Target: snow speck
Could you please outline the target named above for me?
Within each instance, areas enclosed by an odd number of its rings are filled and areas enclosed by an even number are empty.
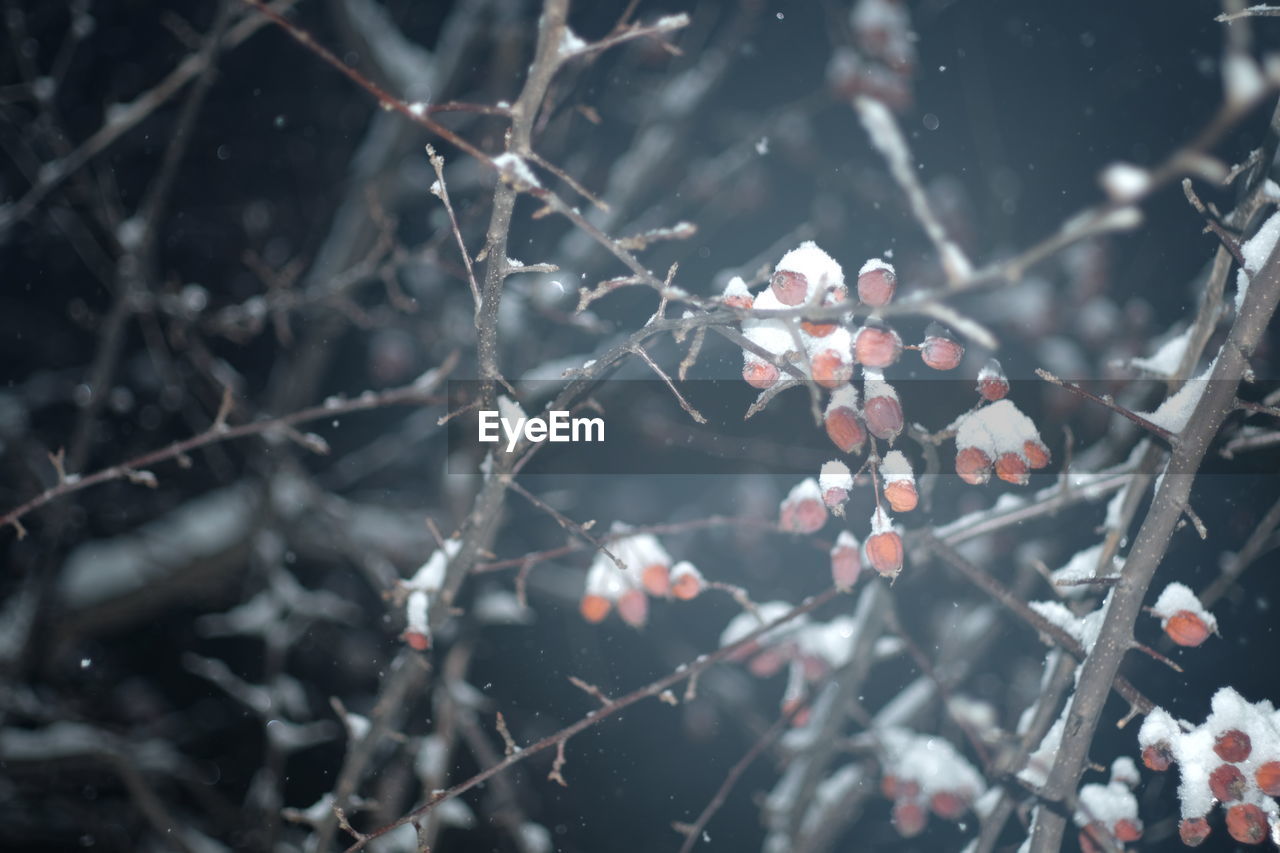
[[[1129,163],[1118,162],[1112,164],[1105,169],[1101,177],[1102,185],[1114,202],[1126,203],[1141,197],[1150,187],[1150,176],[1146,170]]]
[[[754,147],[757,154],[761,156],[768,154],[769,150],[769,136],[763,136],[755,142]]]
[[[493,165],[505,176],[533,187],[541,187],[540,183],[524,159],[515,154],[508,152],[492,158]]]

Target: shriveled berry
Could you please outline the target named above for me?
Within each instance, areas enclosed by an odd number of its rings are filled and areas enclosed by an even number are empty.
[[[874,534],[867,539],[865,548],[870,565],[882,576],[892,578],[898,575],[903,567],[904,547],[900,534],[893,531]]]
[[[1244,792],[1246,785],[1245,777],[1237,767],[1231,764],[1222,764],[1211,773],[1209,779],[1209,787],[1215,798],[1223,802],[1232,802],[1240,799]]]
[[[1269,761],[1259,766],[1255,772],[1255,780],[1260,790],[1269,797],[1280,797],[1280,761]]]
[[[748,384],[755,388],[763,390],[768,388],[778,381],[780,374],[778,368],[771,363],[761,360],[753,360],[744,364],[743,377]]]
[[[824,421],[827,434],[834,444],[845,453],[855,453],[860,452],[866,439],[866,433],[855,412],[847,407],[835,407],[827,411]]]
[[[1030,468],[1037,470],[1044,468],[1049,464],[1051,456],[1048,449],[1042,442],[1030,439],[1023,442],[1023,453],[1027,460]]]
[[[1227,810],[1226,819],[1227,830],[1233,839],[1240,843],[1254,845],[1263,843],[1266,839],[1269,827],[1265,813],[1256,805],[1250,803],[1234,805]]]
[[[1246,760],[1251,752],[1251,740],[1248,734],[1238,729],[1231,729],[1222,733],[1215,739],[1214,752],[1225,761],[1234,763]]]
[[[904,838],[909,838],[917,836],[924,830],[927,819],[927,814],[919,803],[912,800],[898,800],[894,805],[892,812],[892,821],[899,834]]]
[[[868,269],[864,267],[857,280],[857,289],[859,300],[865,304],[876,307],[887,305],[892,300],[896,287],[896,275],[892,267],[881,262]]]
[[[995,464],[995,470],[1000,479],[1016,485],[1025,485],[1029,480],[1029,471],[1027,463],[1020,454],[1007,452],[999,456]]]
[[[933,795],[930,801],[930,808],[936,816],[946,820],[958,820],[968,811],[969,805],[968,800],[959,794],[948,791],[942,791]]]
[[[1196,647],[1202,644],[1211,633],[1209,628],[1202,618],[1194,612],[1183,610],[1174,613],[1166,622],[1164,626],[1165,633],[1177,644],[1186,647]]]
[[[1163,740],[1155,744],[1149,745],[1143,748],[1141,757],[1144,764],[1147,768],[1159,772],[1167,771],[1173,760],[1172,752],[1169,745]]]
[[[776,298],[785,305],[792,306],[800,305],[806,300],[808,291],[808,281],[804,274],[790,270],[777,270],[771,278],[770,286]]]
[[[1123,818],[1116,821],[1113,827],[1113,836],[1122,842],[1136,842],[1142,837],[1143,831],[1143,826],[1141,822],[1134,819]]]
[[[884,488],[884,495],[894,512],[908,512],[914,510],[918,504],[918,493],[914,483],[908,480],[894,480],[887,483]]]
[[[582,596],[580,603],[580,613],[587,622],[595,624],[602,622],[608,616],[613,604],[604,596],[592,594]]]
[[[866,325],[858,329],[854,337],[853,356],[858,363],[874,369],[881,369],[896,363],[902,352],[902,341],[896,332],[888,327],[877,325]]]
[[[1185,818],[1179,822],[1179,835],[1182,842],[1185,846],[1195,847],[1200,845],[1207,839],[1211,832],[1210,823],[1203,817],[1196,818]]]
[[[902,431],[904,424],[904,418],[901,406],[897,399],[887,396],[868,397],[864,405],[864,416],[867,427],[872,434],[884,440],[891,440],[897,437]]]
[[[973,485],[982,485],[989,481],[992,469],[992,460],[984,451],[976,447],[966,447],[959,450],[956,457],[955,468],[957,474],[967,483]]]
[[[823,387],[833,389],[849,380],[852,375],[852,364],[840,353],[832,349],[823,349],[814,356],[811,363],[811,371],[814,381]]]

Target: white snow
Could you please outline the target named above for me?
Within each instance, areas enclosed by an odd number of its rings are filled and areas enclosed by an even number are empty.
[[[1123,203],[1135,200],[1143,195],[1150,186],[1150,175],[1146,170],[1129,163],[1118,162],[1110,165],[1104,170],[1101,179],[1104,188],[1114,201]]]
[[[406,603],[406,624],[409,631],[426,635],[430,633],[428,621],[429,600],[426,592],[419,590],[414,590],[409,593]]]
[[[1131,365],[1147,372],[1163,377],[1174,377],[1189,344],[1192,329],[1189,327],[1181,333],[1167,340],[1151,356],[1134,358],[1129,361]]]
[[[1121,820],[1138,821],[1138,806],[1136,798],[1127,786],[1119,782],[1112,781],[1106,785],[1096,784],[1086,784],[1080,790],[1078,796],[1078,807],[1074,815],[1074,820],[1077,826],[1083,827],[1094,821],[1099,821],[1109,829]]]
[[[1222,71],[1225,93],[1229,102],[1235,104],[1245,104],[1261,96],[1267,90],[1267,84],[1256,62],[1249,56],[1241,52],[1231,51],[1223,58]]]
[[[562,30],[560,42],[558,46],[558,52],[559,56],[562,60],[586,49],[587,43],[574,33],[570,27],[566,24]]]
[[[533,187],[541,187],[540,183],[528,165],[522,158],[515,154],[508,152],[492,158],[492,163],[502,174]]]
[[[1181,583],[1173,582],[1166,586],[1152,607],[1152,613],[1161,619],[1163,625],[1177,612],[1188,611],[1199,617],[1212,633],[1217,631],[1217,623],[1215,617],[1205,608],[1192,590]]]
[[[1148,420],[1172,433],[1180,433],[1187,425],[1203,394],[1216,363],[1216,358],[1197,377],[1188,380],[1172,395],[1167,398],[1154,412],[1139,413]]]
[[[885,270],[896,277],[895,267],[890,263],[879,258],[873,258],[866,260],[859,270],[858,275],[859,277],[870,272],[878,270]]]
[[[1237,272],[1235,301],[1234,302],[1237,313],[1242,309],[1252,275],[1256,274],[1262,267],[1280,239],[1280,211],[1273,214],[1264,222],[1255,235],[1242,245],[1241,250],[1245,261],[1244,268]]]
[[[892,522],[892,518],[882,508],[877,508],[873,513],[871,517],[871,535],[894,532]]]
[[[956,444],[958,448],[978,447],[994,460],[997,455],[1008,452],[1022,454],[1025,441],[1041,441],[1033,421],[1023,413],[1009,399],[1003,399],[960,417],[955,424],[956,434]]]
[[[883,457],[879,469],[880,475],[886,483],[905,481],[914,483],[915,479],[911,466],[905,455],[900,451],[895,450],[889,452]]]
[[[644,570],[647,566],[658,565],[668,567],[672,566],[672,559],[656,537],[650,534],[629,534],[631,527],[622,522],[614,522],[607,546],[625,567],[625,573],[634,584],[639,584]],[[598,556],[612,563],[603,552]],[[620,534],[625,534],[615,539]]]
[[[849,468],[842,460],[830,460],[822,465],[819,478],[819,490],[824,494],[831,489],[841,489],[847,492],[852,490],[853,484],[853,478]]]
[[[781,618],[794,609],[794,605],[784,601],[771,601],[757,605],[754,611],[746,611],[735,616],[722,631],[719,640],[720,647],[732,645],[754,631]],[[793,633],[808,622],[805,616],[801,616],[762,635],[757,641],[762,645],[768,645]]]
[[[814,500],[821,503],[823,490],[819,485],[818,481],[811,477],[805,479],[792,488],[783,502],[784,505],[791,504],[797,504],[806,500]]]
[[[884,772],[902,781],[912,781],[919,785],[922,796],[927,799],[936,793],[946,792],[958,795],[972,803],[986,788],[982,777],[969,761],[946,739],[929,735],[920,735],[905,729],[889,728],[879,732],[879,739],[885,753]]]
[[[751,294],[744,281],[740,276],[733,276],[729,281],[722,293],[722,298],[741,297],[751,298]]]
[[[824,414],[829,415],[834,409],[845,408],[855,412],[858,410],[858,391],[853,385],[843,385],[833,391]]]
[[[812,240],[804,242],[798,247],[786,253],[777,264],[776,269],[802,273],[808,282],[805,302],[811,300],[816,292],[824,294],[832,288],[843,287],[845,283],[841,266]]]

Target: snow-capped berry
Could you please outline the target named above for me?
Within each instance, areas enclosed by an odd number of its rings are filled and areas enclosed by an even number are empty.
[[[1280,797],[1280,761],[1273,760],[1260,765],[1255,772],[1255,780],[1260,790],[1269,797]]]
[[[741,277],[734,276],[727,285],[721,296],[722,303],[728,306],[749,309],[753,307],[754,298]]]
[[[999,478],[1007,482],[1017,485],[1026,485],[1029,480],[1029,467],[1026,460],[1018,453],[1007,452],[1000,454],[995,463],[995,471]]]
[[[834,444],[845,453],[859,453],[866,439],[866,434],[857,414],[858,399],[856,389],[847,385],[836,390],[832,395],[824,416],[824,423],[827,434]]]
[[[1246,786],[1246,779],[1239,769],[1231,764],[1221,764],[1209,775],[1209,788],[1215,798],[1223,802],[1231,802],[1241,799]]]
[[[758,359],[745,362],[743,369],[743,377],[746,382],[753,387],[762,390],[767,389],[778,381],[780,374],[778,368],[770,362]]]
[[[955,464],[956,473],[967,483],[971,485],[982,485],[989,481],[992,470],[992,460],[984,451],[976,447],[961,447],[957,454]]]
[[[668,566],[663,564],[654,563],[644,566],[641,572],[641,584],[647,593],[656,597],[666,596],[670,590],[670,570]]]
[[[681,561],[672,568],[670,590],[672,597],[684,601],[691,600],[699,595],[705,585],[705,581],[697,568],[687,561]]]
[[[806,534],[813,533],[821,529],[826,523],[828,516],[827,510],[822,501],[822,493],[817,481],[812,478],[807,478],[792,489],[780,507],[780,528],[785,531]]]
[[[770,287],[775,297],[783,304],[789,306],[795,306],[803,304],[806,300],[809,286],[809,282],[804,274],[796,271],[779,269],[772,275]]]
[[[821,386],[829,389],[833,389],[849,380],[852,376],[853,366],[844,353],[832,348],[824,348],[817,352],[811,360],[811,374],[814,380]]]
[[[901,339],[894,329],[874,322],[869,322],[857,330],[854,336],[853,347],[853,357],[859,364],[876,369],[882,369],[895,363],[901,355],[903,347]]]
[[[1043,469],[1049,464],[1051,457],[1048,448],[1039,439],[1029,439],[1023,442],[1023,454],[1027,460],[1030,468],[1036,470]]]
[[[921,358],[925,365],[939,371],[952,370],[959,366],[964,354],[964,347],[956,341],[949,331],[937,323],[931,323],[926,330],[925,338],[920,347]]]
[[[904,424],[903,411],[896,392],[891,385],[880,378],[878,374],[867,374],[864,384],[865,403],[863,409],[863,416],[867,427],[871,434],[884,440],[893,441],[902,431]]]
[[[602,551],[597,553],[587,574],[584,593],[580,603],[580,613],[587,622],[597,624],[603,621],[609,614],[613,605],[628,587],[627,577],[619,570],[610,557]]]
[[[853,587],[860,573],[861,565],[858,540],[848,531],[841,531],[830,553],[832,579],[836,587],[842,590],[847,590]]]
[[[1235,763],[1243,761],[1249,758],[1252,749],[1251,740],[1248,734],[1238,729],[1229,729],[1216,737],[1213,748],[1215,753],[1225,761]]]
[[[1123,818],[1116,821],[1112,829],[1112,833],[1116,838],[1122,842],[1135,842],[1141,839],[1143,832],[1143,827],[1142,822],[1135,819]]]
[[[1227,830],[1233,839],[1240,843],[1253,845],[1260,844],[1266,840],[1269,828],[1266,816],[1260,807],[1251,803],[1233,805],[1227,810],[1226,821]]]
[[[988,360],[984,366],[979,372],[977,380],[977,390],[984,399],[994,402],[1002,399],[1008,394],[1009,388],[1008,380],[999,361],[993,358]]]
[[[892,579],[899,574],[903,566],[904,548],[902,538],[893,528],[889,516],[878,508],[873,514],[871,524],[872,533],[864,545],[869,565],[882,576]]]
[[[430,647],[430,636],[420,631],[407,630],[402,633],[402,638],[406,644],[416,651],[427,651]]]
[[[1167,742],[1161,741],[1157,743],[1145,746],[1142,751],[1141,756],[1143,762],[1146,767],[1154,771],[1161,772],[1167,771],[1173,760],[1172,750]]]
[[[594,624],[602,623],[612,608],[612,602],[607,598],[601,595],[587,593],[580,599],[580,613],[585,621]]]
[[[1185,818],[1179,822],[1179,835],[1182,842],[1185,846],[1195,847],[1200,845],[1207,839],[1211,832],[1210,823],[1203,817]]]
[[[919,499],[914,476],[909,462],[901,451],[891,451],[885,455],[879,469],[880,475],[884,481],[883,492],[893,512],[909,512],[916,508]]]
[[[1211,631],[1200,616],[1190,611],[1183,610],[1175,613],[1167,619],[1164,625],[1165,632],[1176,644],[1186,647],[1196,647],[1202,644],[1210,635]]]
[[[648,605],[648,598],[642,589],[632,587],[621,594],[617,601],[618,614],[626,624],[634,628],[643,628],[647,621]]]
[[[940,818],[947,820],[959,820],[969,810],[969,804],[962,795],[950,791],[941,791],[933,794],[929,804],[931,811]]]
[[[904,838],[911,838],[917,836],[924,830],[927,819],[927,815],[923,808],[918,802],[903,799],[895,802],[892,812],[892,820],[896,830]]]
[[[844,462],[837,460],[830,460],[822,465],[819,478],[819,486],[824,504],[842,515],[840,507],[844,504],[853,485],[853,478],[849,468]]]
[[[875,307],[887,305],[892,299],[896,288],[896,275],[893,265],[878,259],[873,259],[866,261],[859,272],[857,283],[858,299],[865,304]]]

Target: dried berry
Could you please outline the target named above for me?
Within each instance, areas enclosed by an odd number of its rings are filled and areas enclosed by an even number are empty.
[[[594,594],[588,594],[583,596],[580,602],[580,612],[585,621],[594,624],[602,623],[612,608],[612,604],[609,599],[602,595]]]
[[[1185,610],[1175,612],[1165,623],[1164,628],[1165,632],[1176,644],[1186,647],[1196,647],[1202,644],[1207,639],[1211,632],[1209,627],[1201,617],[1193,612]]]
[[[884,306],[892,300],[896,287],[896,276],[893,266],[881,260],[868,260],[861,269],[857,281],[857,289],[859,300],[865,304],[876,307]]]
[[[840,385],[848,382],[852,375],[852,366],[841,353],[833,349],[823,349],[813,356],[811,363],[811,373],[814,381],[823,387],[833,389]]]
[[[894,805],[892,812],[892,821],[899,834],[904,838],[910,838],[920,834],[924,830],[927,819],[927,814],[919,803],[912,800],[897,800]]]
[[[743,378],[752,387],[763,390],[768,388],[778,381],[780,374],[778,368],[770,362],[752,359],[745,363],[743,369]]]
[[[1029,480],[1029,470],[1027,462],[1020,454],[1009,452],[1001,454],[997,459],[995,465],[995,470],[1000,479],[1016,485],[1025,485]]]
[[[1224,764],[1217,767],[1209,776],[1209,787],[1215,798],[1224,802],[1231,802],[1242,798],[1246,785],[1246,779],[1239,769],[1231,764]]]
[[[1211,828],[1207,820],[1202,817],[1196,818],[1185,818],[1179,822],[1179,835],[1183,845],[1194,847],[1201,845],[1210,835]]]
[[[1172,752],[1168,743],[1161,741],[1155,744],[1144,747],[1141,755],[1144,765],[1153,771],[1162,772],[1167,771],[1173,760]]]
[[[1002,399],[1008,394],[1009,388],[1008,380],[999,361],[993,358],[988,360],[978,375],[977,390],[984,399],[994,402]]]
[[[954,369],[959,366],[964,354],[964,347],[958,343],[946,329],[935,323],[931,323],[927,329],[924,341],[920,346],[921,358],[925,365],[933,369],[941,371]]]
[[[874,534],[867,539],[865,547],[869,563],[880,575],[890,578],[896,577],[903,567],[904,548],[901,536],[896,532],[890,531]]]
[[[1255,772],[1255,780],[1260,790],[1269,797],[1280,797],[1280,761],[1269,761],[1259,766]]]
[[[1256,804],[1236,804],[1227,810],[1226,821],[1227,830],[1233,839],[1240,843],[1253,845],[1260,844],[1266,840],[1269,827],[1265,813]]]
[[[863,410],[863,416],[868,429],[873,435],[884,440],[892,441],[901,433],[904,423],[902,407],[892,386],[882,380],[868,377],[865,383],[866,398]]]
[[[959,450],[956,457],[955,468],[957,474],[967,483],[973,485],[982,485],[989,481],[992,469],[992,462],[989,456],[982,450],[976,447],[964,447]]]
[[[861,566],[858,541],[849,531],[841,531],[830,553],[832,578],[836,587],[845,590],[852,588],[860,574]]]
[[[806,277],[803,273],[790,270],[777,270],[772,277],[770,287],[775,297],[783,304],[789,306],[796,306],[804,303],[807,297],[809,284]]]
[[[873,323],[859,327],[854,337],[853,350],[854,360],[867,367],[878,369],[890,366],[898,360],[902,352],[902,340],[895,331],[885,326]]]
[[[1217,736],[1214,745],[1214,752],[1225,761],[1234,763],[1246,760],[1251,752],[1251,740],[1249,735],[1238,729],[1230,729]]]

